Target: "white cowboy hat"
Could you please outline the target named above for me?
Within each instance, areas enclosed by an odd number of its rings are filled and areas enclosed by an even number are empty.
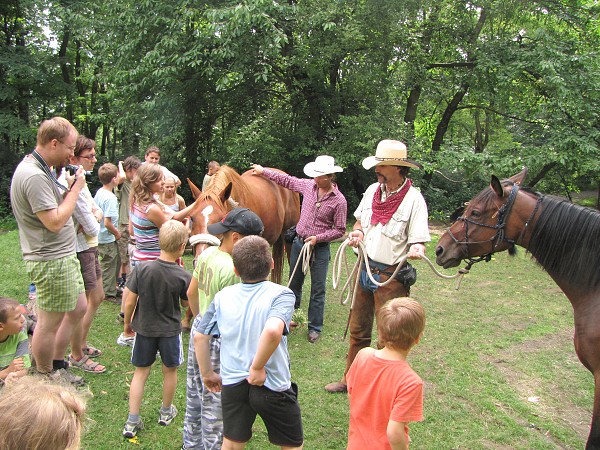
[[[362,162],[363,167],[368,170],[377,165],[385,165],[404,166],[414,168],[423,168],[420,164],[407,158],[408,154],[406,145],[400,141],[394,140],[383,140],[378,143],[375,156],[370,156],[364,159]]]
[[[316,160],[305,165],[304,169],[304,173],[308,176],[312,178],[324,175],[326,175],[344,171],[341,167],[336,165],[333,157],[325,155],[321,155],[316,158]]]

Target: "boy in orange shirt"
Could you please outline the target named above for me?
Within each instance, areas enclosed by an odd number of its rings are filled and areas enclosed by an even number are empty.
[[[406,361],[410,349],[420,341],[425,325],[425,313],[423,307],[416,301],[407,297],[389,300],[379,311],[377,323],[380,349],[364,348],[358,353],[347,374],[348,390],[350,402],[350,423],[347,450],[353,450],[369,448],[373,450],[386,449],[408,449],[410,440],[408,422],[423,421],[423,382]]]

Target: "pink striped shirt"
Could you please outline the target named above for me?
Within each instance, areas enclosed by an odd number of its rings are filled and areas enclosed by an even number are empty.
[[[318,200],[318,187],[313,179],[300,179],[287,174],[264,168],[263,176],[286,188],[303,195],[299,222],[296,227],[297,234],[304,238],[311,236],[316,236],[318,242],[329,242],[343,236],[346,230],[347,210],[347,201],[334,182],[333,190]]]

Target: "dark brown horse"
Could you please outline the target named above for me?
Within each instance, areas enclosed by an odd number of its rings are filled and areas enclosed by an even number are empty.
[[[575,205],[563,199],[542,195],[520,187],[526,174],[525,170],[510,179],[502,182],[492,175],[491,185],[469,202],[463,213],[441,238],[436,249],[437,263],[445,268],[458,266],[462,260],[473,262],[475,257],[485,258],[498,251],[514,249],[515,244],[524,247],[549,274],[569,299],[574,311],[574,346],[580,361],[594,375],[595,391],[591,428],[586,449],[600,449],[600,212]]]
[[[285,243],[283,237],[284,232],[290,227],[296,225],[299,219],[300,203],[298,194],[279,186],[273,182],[262,177],[252,175],[252,170],[247,171],[241,176],[231,167],[224,165],[213,175],[209,184],[203,193],[188,179],[196,205],[191,213],[192,225],[192,235],[196,235],[206,233],[206,220],[202,213],[207,206],[212,206],[212,212],[207,215],[209,224],[220,221],[227,213],[237,205],[248,208],[257,214],[263,222],[265,228],[262,236],[273,246],[273,257],[275,264],[272,276],[273,281],[279,283],[282,277]],[[195,253],[201,252],[201,244],[196,244]]]

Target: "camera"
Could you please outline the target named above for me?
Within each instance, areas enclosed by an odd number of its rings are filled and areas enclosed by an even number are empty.
[[[70,165],[70,164],[65,166],[65,170],[72,176],[75,175],[79,167],[75,165]]]

